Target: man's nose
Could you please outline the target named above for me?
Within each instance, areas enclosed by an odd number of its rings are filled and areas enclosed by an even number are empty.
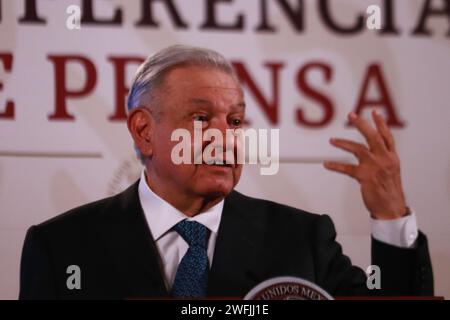
[[[217,147],[221,147],[224,152],[230,151],[234,149],[235,145],[235,137],[233,133],[233,128],[229,123],[226,118],[219,118],[211,122],[211,126],[207,129],[214,129],[219,131],[222,138],[217,141],[211,141],[208,143],[212,143]]]
[[[231,127],[226,117],[218,117],[212,121],[210,127],[218,130],[222,133],[225,138],[226,131],[227,129],[231,129]]]

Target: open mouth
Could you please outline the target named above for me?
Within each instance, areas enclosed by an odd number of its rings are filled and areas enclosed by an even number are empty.
[[[227,164],[224,162],[222,163],[218,162],[214,162],[206,163],[208,162],[203,162],[203,164],[209,166],[226,167],[232,168],[233,167],[232,164]]]

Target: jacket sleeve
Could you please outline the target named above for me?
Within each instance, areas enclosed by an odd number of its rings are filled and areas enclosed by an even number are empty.
[[[383,295],[410,296],[432,296],[434,293],[434,288],[432,266],[428,248],[427,237],[421,232],[419,232],[416,248],[412,249],[401,248],[384,243],[372,238],[372,263],[380,267]]]
[[[322,215],[317,219],[314,233],[315,243],[314,255],[317,284],[322,287],[335,297],[366,296],[410,296],[433,295],[433,280],[431,264],[429,256],[426,238],[421,232],[419,236],[417,249],[402,249],[372,239],[372,264],[379,266],[381,275],[381,289],[375,289],[369,290],[366,283],[367,277],[364,271],[358,267],[352,265],[350,259],[343,254],[341,245],[336,241],[336,232],[332,221],[328,215]]]
[[[22,252],[20,276],[20,288],[19,299],[23,300],[36,299],[56,299],[54,280],[49,253],[41,236],[40,236],[38,227],[34,226],[27,231]]]

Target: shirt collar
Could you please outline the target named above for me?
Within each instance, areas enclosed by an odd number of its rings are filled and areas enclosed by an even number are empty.
[[[220,201],[219,203],[205,211],[191,218],[186,216],[180,211],[164,200],[151,190],[146,181],[145,171],[143,169],[139,183],[138,192],[141,206],[143,210],[152,235],[155,241],[159,240],[163,236],[169,231],[178,223],[183,220],[196,221],[207,227],[212,233],[217,233],[218,231],[224,204],[224,200]]]

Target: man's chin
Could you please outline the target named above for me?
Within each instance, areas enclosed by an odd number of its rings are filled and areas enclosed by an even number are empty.
[[[209,198],[226,197],[233,189],[234,185],[231,183],[213,183],[215,184],[210,184],[207,186],[202,186],[199,191],[198,193],[203,195],[204,196]]]

